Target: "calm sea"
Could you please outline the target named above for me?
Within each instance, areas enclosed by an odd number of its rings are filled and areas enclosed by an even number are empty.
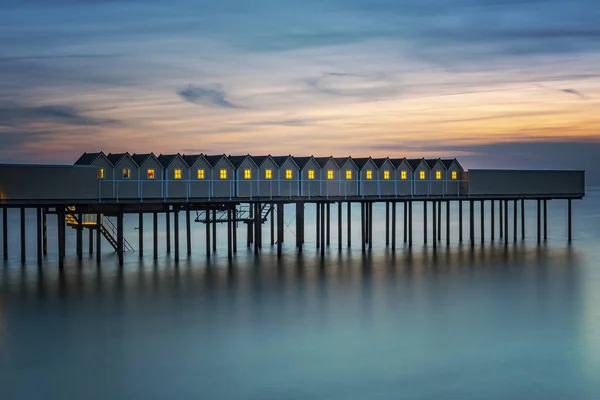
[[[535,239],[534,203],[527,206],[527,240],[505,246],[500,240],[473,247],[458,244],[457,223],[453,216],[451,246],[442,245],[436,250],[422,244],[422,217],[420,205],[414,208],[415,245],[410,251],[400,240],[395,254],[385,247],[384,207],[374,207],[374,248],[364,256],[360,250],[358,208],[354,212],[352,249],[337,250],[337,207],[332,208],[332,239],[324,260],[320,261],[314,242],[314,207],[307,208],[306,249],[300,257],[295,253],[293,232],[287,228],[283,257],[278,261],[265,225],[263,252],[258,259],[245,245],[245,230],[240,230],[238,255],[228,263],[223,229],[219,227],[219,250],[209,262],[204,255],[204,225],[193,222],[193,255],[185,256],[185,233],[181,235],[182,259],[178,267],[164,251],[164,235],[158,262],[151,260],[151,219],[146,220],[146,256],[141,262],[136,253],[127,254],[124,268],[117,268],[115,255],[105,241],[102,267],[97,269],[94,256],[88,256],[79,264],[74,254],[75,231],[68,229],[67,263],[63,274],[57,270],[55,218],[49,217],[49,255],[41,270],[35,264],[35,237],[28,235],[28,264],[20,265],[18,215],[10,213],[10,261],[0,263],[0,399],[501,399],[600,399],[600,190],[590,189],[585,200],[574,202],[574,242],[566,244],[566,201],[549,201],[549,240],[538,246]],[[137,216],[126,217],[125,236],[137,246]],[[27,216],[28,231],[34,233],[34,214]],[[294,228],[292,206],[285,214]]]

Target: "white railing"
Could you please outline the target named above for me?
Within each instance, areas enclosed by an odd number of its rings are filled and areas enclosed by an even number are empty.
[[[381,179],[359,180],[318,179],[300,180],[255,179],[243,180],[208,179],[188,180],[137,180],[129,179],[115,180],[99,179],[98,186],[98,201],[114,201],[135,199],[141,201],[151,201],[173,199],[180,199],[188,201],[192,199],[246,199],[263,198],[274,199],[304,197],[309,198],[366,198],[440,196],[467,197],[470,193],[468,180],[403,180]]]

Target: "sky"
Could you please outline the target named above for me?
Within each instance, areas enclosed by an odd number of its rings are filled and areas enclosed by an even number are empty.
[[[389,0],[212,0],[3,0],[0,4],[0,162],[74,162],[82,152],[179,153],[427,157],[457,157],[466,168],[564,168],[589,170],[588,180],[600,182],[593,165],[600,154],[600,8],[595,0]]]

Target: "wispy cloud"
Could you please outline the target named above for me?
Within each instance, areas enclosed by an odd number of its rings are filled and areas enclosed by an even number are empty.
[[[198,86],[190,85],[186,88],[180,90],[176,93],[184,100],[190,103],[212,107],[229,108],[241,108],[226,99],[226,95],[219,84],[217,84],[210,86]]]
[[[574,89],[569,88],[567,89],[561,89],[561,91],[567,94],[570,94],[579,97],[579,98],[585,100],[589,98],[580,92]]]
[[[15,127],[40,123],[51,123],[80,126],[95,126],[115,124],[116,120],[96,118],[85,115],[74,107],[59,105],[47,105],[33,106],[21,105],[14,103],[0,103],[0,126],[9,127]]]

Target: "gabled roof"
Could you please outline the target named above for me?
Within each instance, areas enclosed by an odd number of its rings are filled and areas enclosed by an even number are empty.
[[[389,160],[392,161],[387,157],[383,158],[380,158],[372,159],[375,164],[378,168],[381,168],[384,163]],[[393,163],[392,164],[393,166]]]
[[[443,159],[441,160],[444,165],[446,169],[448,169],[454,164],[458,165],[458,166],[460,170],[464,170],[462,166],[455,157],[454,159]]]
[[[338,167],[340,167],[332,156],[328,156],[330,157],[314,157],[315,160],[319,165],[322,169],[331,159]]]
[[[112,163],[113,166],[116,166],[123,158],[127,157],[131,157],[129,153],[127,152],[123,153],[114,153],[116,154],[110,153],[106,156],[108,160]]]
[[[227,157],[230,162],[236,169],[240,167],[240,166],[245,160],[249,158],[256,166],[257,164],[249,154],[246,155],[230,155]]]
[[[267,156],[251,156],[252,159],[255,164],[260,167],[267,159],[270,159],[274,161],[272,162],[275,162],[271,156],[269,155],[265,155]]]
[[[439,159],[425,159],[425,161],[431,170],[432,169],[433,169],[438,162],[441,162],[441,159],[437,158]],[[444,164],[442,162],[442,164],[444,167],[445,168]]]
[[[360,158],[353,158],[353,160],[355,164],[358,168],[360,170],[362,170],[369,160],[371,160],[371,158],[369,157],[362,157]]]
[[[153,153],[139,154],[136,153],[131,156],[132,158],[138,166],[140,166],[144,164],[147,160],[147,159],[152,157],[156,158]]]
[[[190,167],[196,163],[199,158],[203,157],[202,154],[192,155],[185,155],[185,154],[181,156],[189,167]]]
[[[315,159],[314,158],[313,156],[304,157],[300,157],[292,156],[292,159],[301,170],[302,170],[311,159]]]
[[[177,158],[182,158],[179,152],[175,154],[171,154],[167,155],[160,154],[157,158],[158,160],[165,169],[169,167],[172,162]]]
[[[422,158],[420,159],[406,159],[406,160],[413,171],[417,169],[422,162],[424,162],[424,159]]]
[[[400,167],[400,166],[403,162],[407,162],[407,163],[411,169],[413,169],[412,167],[406,158],[393,158],[395,159],[390,159],[390,160],[396,169]]]
[[[90,153],[85,153],[73,164],[76,165],[91,165],[98,157],[102,156],[106,158],[106,156],[101,150],[100,152]]]
[[[221,159],[225,159],[230,165],[231,163],[230,161],[225,154],[220,154],[222,155],[205,155],[204,157],[210,165],[214,167],[219,163]]]
[[[346,157],[338,157],[333,159],[340,168],[343,167],[349,160],[358,170],[358,167],[352,158],[353,157],[348,156]]]
[[[273,156],[271,157],[276,164],[280,167],[289,159],[291,159],[294,164],[300,168],[294,159],[295,158],[290,155],[286,155],[288,156]]]

